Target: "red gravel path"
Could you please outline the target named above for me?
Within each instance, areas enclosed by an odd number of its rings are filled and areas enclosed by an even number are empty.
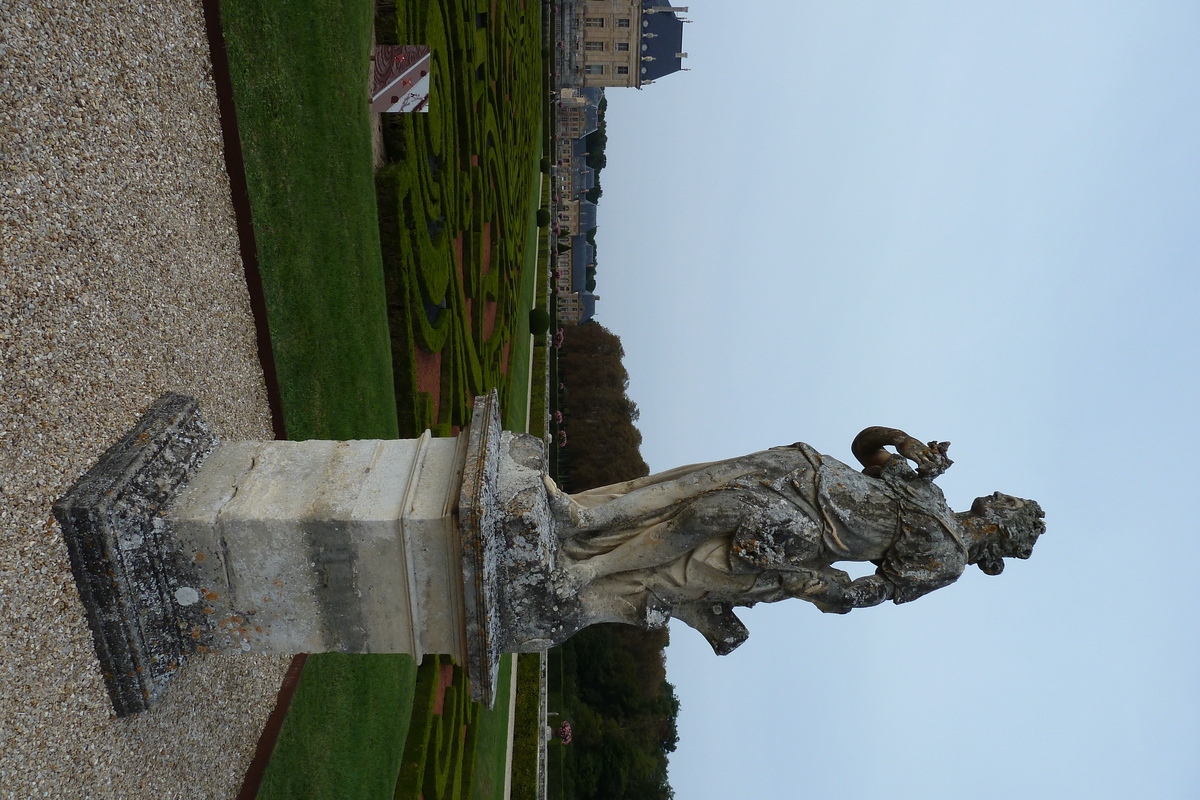
[[[443,664],[439,670],[439,677],[438,686],[433,709],[433,713],[437,715],[442,715],[444,708],[445,692],[452,682],[453,678],[453,665],[449,664]]]
[[[439,407],[441,383],[440,377],[442,353],[431,353],[418,346],[413,349],[416,368],[417,387],[418,391],[431,393],[435,415]]]

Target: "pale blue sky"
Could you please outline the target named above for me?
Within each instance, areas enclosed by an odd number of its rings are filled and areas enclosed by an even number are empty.
[[[733,655],[718,659],[690,629],[673,627],[667,667],[681,697],[680,742],[670,773],[679,799],[760,796],[867,798],[1193,798],[1200,795],[1200,543],[1196,400],[1200,296],[1200,4],[1193,2],[758,2],[688,0],[687,71],[639,91],[609,90],[609,145],[599,217],[598,320],[622,336],[651,469],[726,457],[800,439],[848,462],[850,440],[864,425],[896,425],[923,439],[950,439],[955,466],[939,481],[956,509],[995,489],[1036,499],[1046,508],[1049,530],[1032,558],[991,579],[972,569],[959,583],[914,603],[826,617],[800,601],[747,611],[751,640]]]

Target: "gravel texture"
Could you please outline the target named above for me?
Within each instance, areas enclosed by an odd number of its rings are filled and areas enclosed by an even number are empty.
[[[171,390],[196,395],[213,430],[226,439],[273,438],[236,234],[200,4],[7,0],[0,3],[0,797],[226,798],[235,796],[289,660],[285,657],[207,657],[191,661],[156,709],[120,721],[113,717],[51,505],[159,394]]]

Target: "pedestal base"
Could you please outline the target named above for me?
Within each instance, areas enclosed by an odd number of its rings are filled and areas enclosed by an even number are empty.
[[[54,513],[62,528],[76,582],[90,625],[102,671],[117,716],[123,716],[150,707],[196,646],[183,632],[201,621],[201,609],[180,607],[172,601],[176,591],[192,582],[188,564],[175,557],[162,511],[218,442],[199,417],[196,400],[173,394],[162,397],[54,506]]]
[[[486,427],[488,397],[478,397],[472,422],[470,453],[479,453],[474,461],[469,455],[465,469],[460,525],[464,551],[464,574],[470,576],[465,585],[477,587],[475,612],[467,617],[487,623],[487,633],[468,638],[469,647],[492,658],[502,652],[541,652],[564,641],[584,626],[602,621],[647,623],[602,613],[598,616],[585,594],[561,588],[557,560],[561,547],[560,532],[551,509],[545,483],[546,456],[543,441],[531,435],[500,430],[498,416]],[[486,430],[486,440],[475,445],[474,437]]]

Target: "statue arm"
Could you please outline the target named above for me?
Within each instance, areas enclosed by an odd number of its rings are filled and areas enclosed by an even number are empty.
[[[918,474],[923,477],[934,478],[944,473],[953,462],[946,455],[950,443],[933,441],[925,444],[898,429],[875,426],[866,428],[855,437],[851,446],[852,452],[863,466],[865,473],[876,478],[894,455],[884,448],[889,445],[895,447],[900,455],[918,464]]]
[[[844,571],[831,568],[821,574],[816,571],[784,574],[784,585],[792,596],[810,601],[823,612],[844,614],[855,608],[864,608],[880,604],[895,597],[895,586],[890,580],[878,573],[851,581]]]
[[[855,608],[873,607],[895,597],[895,585],[883,576],[876,574],[856,579],[847,586],[841,588],[826,600],[814,602],[822,612],[844,614]]]

